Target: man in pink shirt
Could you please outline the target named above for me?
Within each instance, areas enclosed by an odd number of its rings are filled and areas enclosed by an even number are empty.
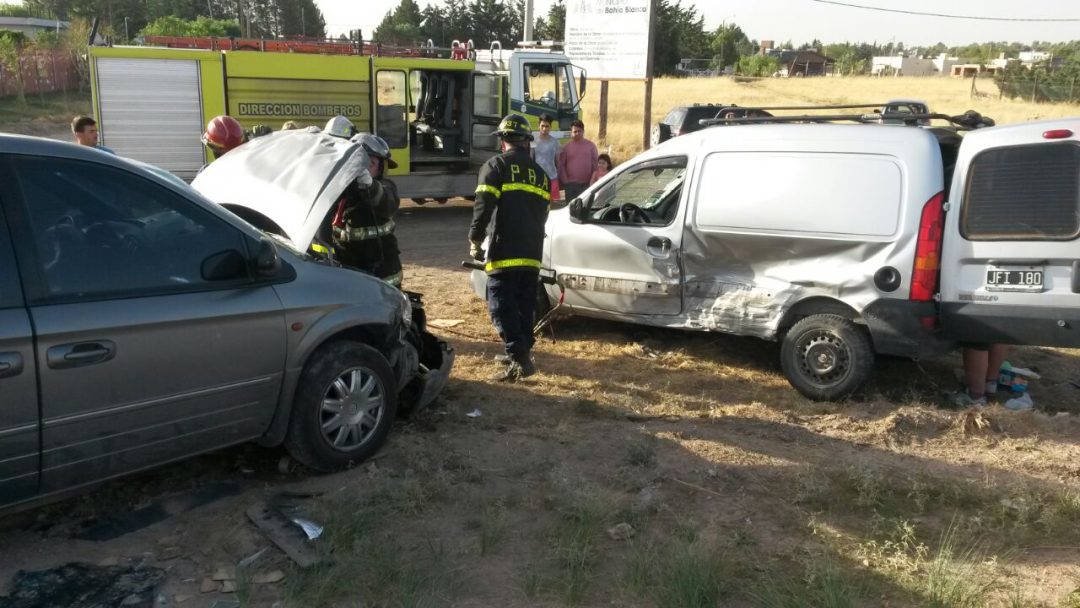
[[[565,194],[565,200],[569,201],[579,196],[588,186],[593,173],[598,168],[598,151],[596,145],[584,138],[584,126],[582,121],[576,120],[571,123],[571,139],[562,149],[558,157],[558,174],[563,186]]]

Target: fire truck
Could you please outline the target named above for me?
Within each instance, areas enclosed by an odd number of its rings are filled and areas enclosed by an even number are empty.
[[[320,127],[336,114],[350,118],[360,131],[377,133],[388,142],[399,167],[390,171],[402,197],[421,202],[473,195],[479,166],[498,151],[499,140],[491,135],[501,118],[511,111],[526,115],[535,126],[542,113],[554,117],[553,135],[567,138],[571,121],[578,119],[587,76],[563,54],[551,47],[535,46],[504,50],[496,41],[489,49],[473,50],[471,43],[457,43],[445,53],[429,44],[412,49],[390,49],[369,42],[148,37],[142,46],[94,46],[89,49],[93,103],[103,143],[121,155],[159,166],[189,181],[211,158],[199,138],[211,118],[227,113],[249,129],[262,123],[276,130],[286,121]]]

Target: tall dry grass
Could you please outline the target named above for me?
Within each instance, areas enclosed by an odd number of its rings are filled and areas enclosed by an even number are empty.
[[[947,77],[914,77],[892,78],[855,77],[831,78],[764,79],[748,82],[737,82],[731,78],[661,78],[654,81],[651,125],[657,122],[674,106],[692,103],[718,103],[751,106],[818,104],[874,103],[896,98],[915,98],[927,101],[932,111],[956,114],[972,109],[995,119],[999,125],[1053,117],[1080,116],[1080,104],[1036,104],[999,98],[999,91],[991,80],[980,79],[975,82],[976,97],[972,97],[972,80]],[[596,141],[603,151],[609,150],[617,163],[625,160],[642,150],[644,84],[635,82],[611,82],[609,86],[609,120],[606,141],[597,141],[600,82],[592,81],[583,104],[587,136]]]

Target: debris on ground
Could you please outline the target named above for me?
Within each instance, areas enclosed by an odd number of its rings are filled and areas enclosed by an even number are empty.
[[[260,530],[266,537],[283,551],[301,568],[309,568],[321,562],[322,558],[308,542],[308,536],[300,529],[275,506],[268,502],[261,502],[253,505],[247,510],[247,516]]]
[[[309,520],[301,518],[292,518],[292,522],[299,526],[303,531],[309,540],[314,540],[320,537],[324,531],[323,527]]]
[[[482,416],[482,412],[478,409],[475,409],[465,414],[468,417],[473,418],[477,418]]]
[[[165,570],[152,567],[141,567],[99,566],[83,563],[72,562],[52,569],[35,571],[18,571],[13,578],[10,595],[0,598],[0,608],[97,608],[103,606],[123,606],[127,608],[154,608],[157,595],[157,589],[166,579]]]

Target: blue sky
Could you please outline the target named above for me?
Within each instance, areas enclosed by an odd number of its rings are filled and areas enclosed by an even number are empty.
[[[682,6],[694,5],[710,30],[725,21],[738,23],[752,39],[771,39],[781,42],[791,39],[796,43],[817,38],[825,42],[875,42],[902,41],[909,45],[928,45],[940,41],[950,45],[961,45],[973,42],[1004,41],[1030,42],[1034,40],[1060,41],[1080,39],[1080,21],[1061,23],[979,21],[895,14],[829,5],[809,0],[701,0],[694,2],[683,0]],[[900,4],[892,0],[851,0],[851,3],[907,10],[978,16],[1038,19],[1080,19],[1080,0],[1036,0],[1029,2],[1010,0],[908,0]],[[314,0],[325,15],[329,31],[335,34],[359,27],[368,38],[385,14],[399,4],[399,0]],[[534,0],[536,15],[546,14],[552,0]],[[417,0],[421,7],[432,2]]]

